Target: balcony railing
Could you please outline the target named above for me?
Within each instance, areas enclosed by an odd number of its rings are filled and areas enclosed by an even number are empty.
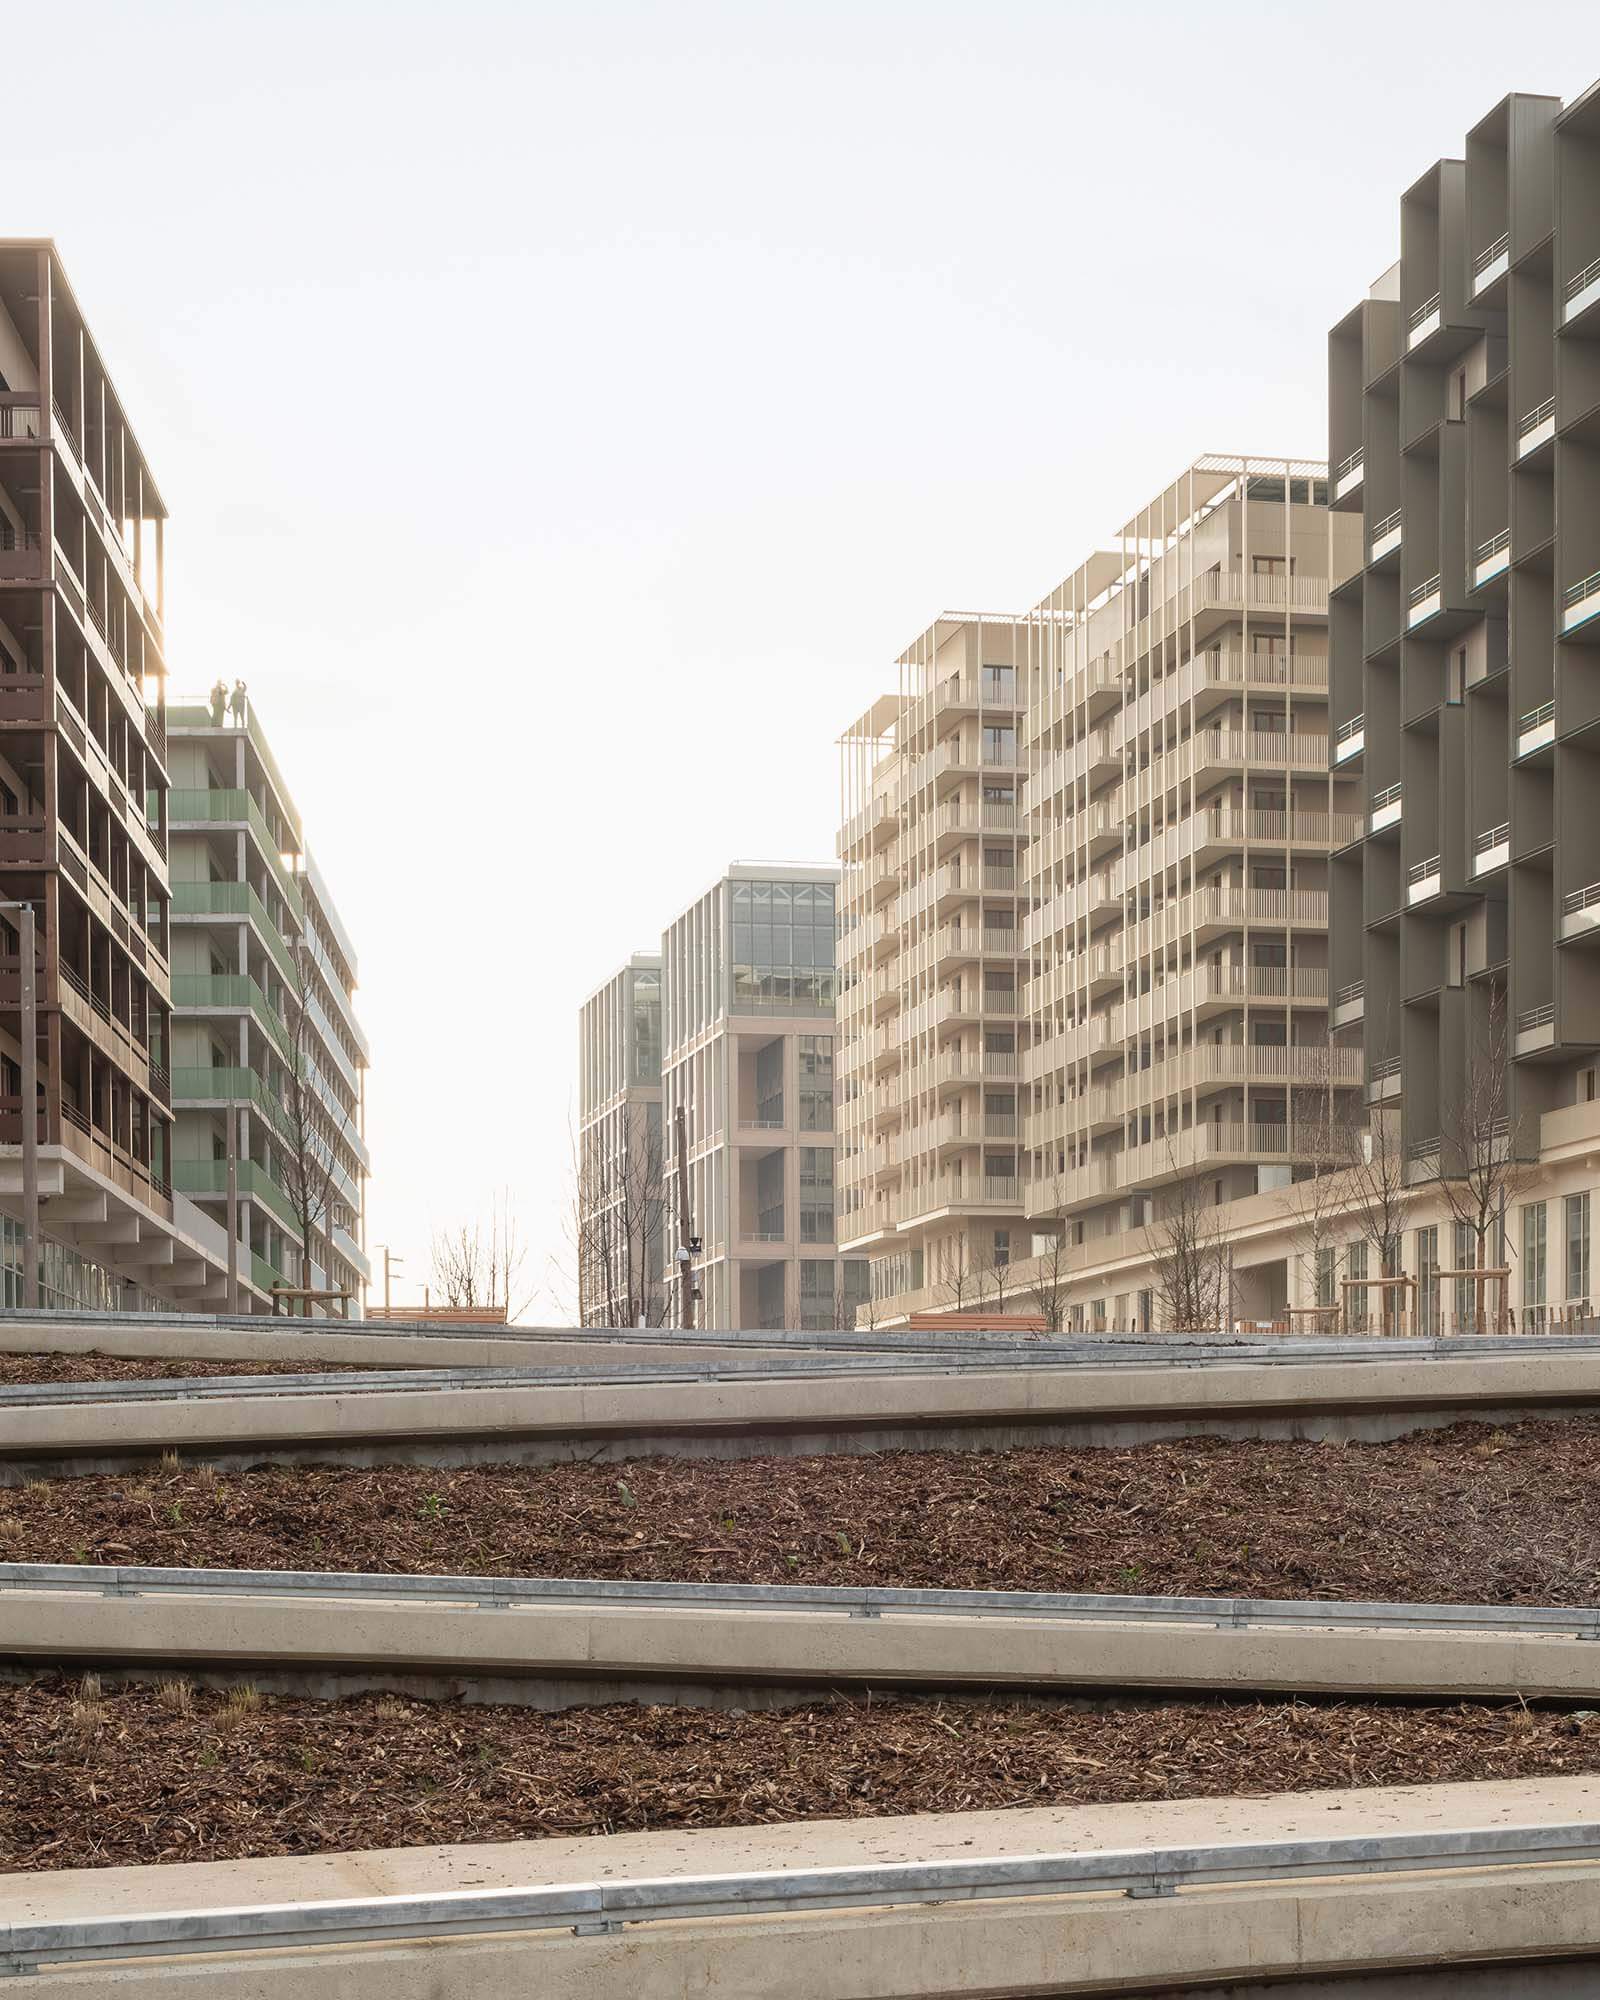
[[[1374,524],[1369,533],[1369,549],[1388,536],[1402,527],[1402,510],[1397,508]]]
[[[1555,1017],[1554,1003],[1548,1003],[1519,1012],[1516,1017],[1516,1031],[1519,1035],[1527,1032],[1531,1032],[1553,1024]]]
[[[1474,849],[1477,854],[1485,853],[1509,842],[1510,830],[1509,823],[1503,823],[1477,833],[1474,838]]]
[[[1508,253],[1509,245],[1509,233],[1504,233],[1492,243],[1476,254],[1473,260],[1473,272],[1475,279],[1499,257]]]
[[[1341,1007],[1364,998],[1365,988],[1364,980],[1358,980],[1348,983],[1336,990],[1333,996],[1334,1006]]]
[[[1564,298],[1569,301],[1575,298],[1590,286],[1600,281],[1600,259],[1596,259],[1568,280],[1564,289]]]
[[[1530,733],[1553,721],[1555,714],[1555,705],[1553,701],[1549,701],[1532,710],[1523,713],[1519,720],[1518,733],[1519,737]]]
[[[1363,447],[1359,446],[1338,463],[1335,469],[1335,482],[1343,479],[1363,463]]]
[[[1597,571],[1584,579],[1566,588],[1563,593],[1563,607],[1570,607],[1593,595],[1600,594],[1600,571]]]
[[[1438,854],[1411,865],[1408,872],[1410,884],[1415,885],[1440,874],[1442,867],[1442,855]]]
[[[1412,311],[1409,317],[1408,326],[1410,331],[1414,332],[1432,315],[1440,310],[1442,303],[1442,294],[1437,293]]]
[[[54,428],[67,442],[75,459],[82,463],[82,453],[76,437],[59,404],[52,399],[51,407]]]
[[[1479,545],[1475,553],[1475,563],[1480,565],[1510,547],[1510,529],[1506,528]]]
[[[1375,813],[1392,804],[1401,802],[1403,797],[1403,782],[1395,782],[1374,792],[1371,799],[1371,810]]]
[[[1412,588],[1409,594],[1409,604],[1414,607],[1433,595],[1438,594],[1442,587],[1442,573],[1435,573],[1432,577]]]
[[[0,440],[39,439],[41,432],[40,409],[37,404],[12,403],[0,405]]]
[[[1555,410],[1555,399],[1553,396],[1543,401],[1523,416],[1518,422],[1518,435],[1519,439],[1527,435],[1544,423],[1554,418]]]
[[[1337,726],[1335,743],[1343,743],[1364,731],[1364,713],[1358,713]]]
[[[1600,883],[1595,883],[1564,894],[1562,900],[1562,914],[1577,914],[1600,903]]]

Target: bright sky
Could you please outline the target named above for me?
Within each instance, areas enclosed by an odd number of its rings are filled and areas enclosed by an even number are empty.
[[[1325,332],[1397,252],[1399,193],[1510,89],[1575,96],[1600,70],[1592,4],[1504,3],[1046,5],[895,0],[422,5],[419,0],[146,0],[135,8],[60,0],[6,16],[3,233],[54,235],[172,511],[169,638],[175,688],[246,678],[361,956],[360,1010],[372,1036],[370,1240],[406,1258],[402,1299],[419,1295],[433,1229],[473,1219],[506,1186],[529,1237],[543,1318],[571,1310],[561,1281],[579,1001],[735,858],[832,856],[838,730],[892,680],[894,656],[943,607],[1026,608],[1200,451],[1325,454]]]

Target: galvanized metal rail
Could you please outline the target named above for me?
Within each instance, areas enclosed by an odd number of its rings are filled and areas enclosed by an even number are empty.
[[[1560,1636],[1600,1642],[1600,1607],[1556,1607],[964,1590],[330,1572],[266,1571],[83,1564],[0,1563],[0,1594],[45,1591],[129,1597],[267,1598],[290,1603],[334,1599],[480,1608],[749,1611],[876,1618],[984,1617],[1072,1622],[1182,1624],[1231,1629],[1379,1629],[1414,1633],[1435,1631]]]
[[[581,1936],[619,1932],[625,1925],[777,1915],[794,1917],[863,1908],[1116,1893],[1147,1899],[1244,1883],[1370,1876],[1398,1872],[1592,1865],[1600,1860],[1600,1823],[1446,1830],[1352,1838],[1101,1851],[667,1878],[644,1878],[285,1904],[0,1926],[0,1975],[28,1974],[53,1965],[236,1952],[322,1949],[421,1938],[454,1940],[525,1931],[568,1931]]]
[[[1284,1367],[1314,1363],[1369,1364],[1583,1352],[1600,1348],[1600,1336],[1322,1341],[1289,1339],[1253,1344],[1089,1343],[969,1352],[915,1353],[691,1363],[579,1364],[344,1371],[333,1368],[296,1374],[171,1377],[130,1380],[0,1385],[0,1408],[51,1405],[229,1401],[242,1397],[278,1399],[330,1395],[416,1394],[504,1387],[597,1387],[660,1383],[748,1383],[906,1376],[922,1378],[1085,1368],[1124,1371],[1157,1367],[1179,1370],[1242,1366]]]

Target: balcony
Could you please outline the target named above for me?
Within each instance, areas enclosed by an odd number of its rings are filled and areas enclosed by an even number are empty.
[[[1555,400],[1553,396],[1546,399],[1524,415],[1518,422],[1515,456],[1519,461],[1532,455],[1551,442],[1555,434]]]
[[[1481,587],[1507,571],[1510,564],[1510,532],[1508,528],[1477,546],[1474,563],[1474,587]]]
[[[1373,1063],[1368,1072],[1367,1094],[1369,1103],[1391,1105],[1399,1103],[1402,1093],[1402,1065],[1400,1057],[1389,1057]]]
[[[1412,311],[1408,318],[1407,347],[1408,351],[1414,350],[1440,329],[1442,322],[1442,295],[1437,293]]]
[[[253,887],[245,882],[198,882],[180,881],[172,884],[172,915],[175,920],[211,916],[248,916],[284,978],[293,984],[298,980],[293,958],[282,931]]]
[[[1501,823],[1475,834],[1472,872],[1475,878],[1495,871],[1508,865],[1510,857],[1509,843],[1510,831],[1509,823]]]
[[[298,922],[304,919],[303,898],[277,841],[258,802],[248,790],[219,788],[201,789],[174,788],[168,795],[169,826],[200,828],[218,824],[247,825],[255,836],[262,855],[272,869],[277,888]]]
[[[1563,942],[1575,938],[1600,937],[1600,883],[1594,883],[1563,895],[1561,907],[1560,937]]]
[[[1600,259],[1596,259],[1568,280],[1564,289],[1562,317],[1563,325],[1570,325],[1600,303]]]
[[[39,581],[43,576],[43,553],[38,533],[30,530],[18,530],[7,522],[0,522],[0,580]]]
[[[1364,1019],[1364,981],[1358,980],[1340,987],[1334,994],[1331,1016],[1331,1025],[1336,1028],[1354,1025]]]
[[[1555,1042],[1555,1010],[1553,1002],[1518,1011],[1515,1021],[1515,1053],[1519,1056],[1536,1052],[1553,1047]]]
[[[1364,750],[1364,714],[1357,714],[1338,726],[1334,744],[1332,761],[1335,767],[1361,756]]]
[[[226,974],[219,975],[179,973],[172,978],[172,1002],[175,1009],[247,1011],[255,1017],[273,1038],[282,1054],[288,1052],[288,1037],[283,1022],[256,981],[246,975]]]
[[[1519,719],[1514,755],[1519,760],[1551,746],[1555,739],[1555,704],[1551,701],[1524,713]]]
[[[1437,854],[1410,866],[1408,873],[1407,906],[1412,906],[1439,896],[1442,884],[1442,856]]]
[[[1562,627],[1563,633],[1571,632],[1600,614],[1600,570],[1563,591]]]
[[[1430,578],[1416,586],[1409,592],[1407,619],[1408,630],[1416,628],[1438,614],[1442,608],[1442,574],[1436,573]]]
[[[1364,462],[1363,449],[1359,447],[1339,463],[1335,469],[1333,497],[1337,501],[1356,491],[1362,484],[1364,476]]]
[[[1369,538],[1368,559],[1371,564],[1376,564],[1400,549],[1403,539],[1403,518],[1401,509],[1396,509],[1372,526]]]
[[[41,438],[41,411],[38,402],[23,397],[14,400],[8,395],[0,393],[0,441],[35,441]]]
[[[259,1201],[270,1210],[281,1224],[299,1239],[300,1223],[287,1194],[264,1167],[250,1158],[238,1160],[236,1167],[238,1197]],[[225,1197],[227,1192],[227,1161],[214,1159],[175,1160],[172,1165],[173,1185],[177,1191],[193,1197]]]
[[[1507,273],[1509,266],[1509,234],[1503,234],[1474,256],[1471,295],[1475,300],[1487,292]]]
[[[1401,823],[1403,811],[1403,785],[1397,782],[1381,788],[1372,794],[1368,818],[1368,831],[1375,833],[1397,826]]]

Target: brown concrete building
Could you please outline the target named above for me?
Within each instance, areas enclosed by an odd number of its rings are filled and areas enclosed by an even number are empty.
[[[37,921],[43,1301],[117,1306],[221,1300],[221,1268],[206,1255],[204,1219],[176,1211],[170,1177],[168,795],[164,697],[164,503],[51,242],[0,241],[0,900],[32,904]],[[6,1302],[21,1298],[21,1131],[18,933],[10,916],[0,920],[0,1217]]]

